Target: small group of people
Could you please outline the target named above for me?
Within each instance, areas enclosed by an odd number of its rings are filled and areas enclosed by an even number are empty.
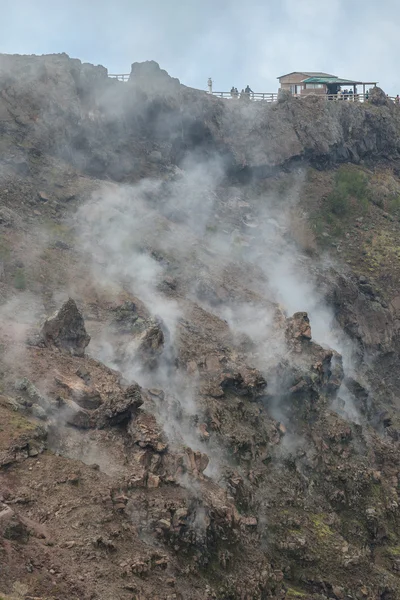
[[[353,100],[354,97],[357,96],[357,89],[354,93],[353,89],[349,88],[351,89],[344,89],[340,91],[340,93],[342,96],[344,100],[350,99],[348,100]]]
[[[241,90],[240,95],[237,88],[233,86],[232,87],[230,91],[231,97],[237,99],[239,98],[248,100],[249,99],[250,99],[251,94],[255,94],[247,84],[246,88]]]

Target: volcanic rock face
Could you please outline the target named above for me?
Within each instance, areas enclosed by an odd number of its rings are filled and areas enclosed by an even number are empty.
[[[358,273],[356,259],[378,247],[379,270],[390,242],[394,247],[393,274],[398,266],[398,220],[387,212],[381,218],[389,227],[379,230],[375,204],[363,221],[351,219],[357,197],[349,196],[348,233],[339,240],[327,232],[322,261],[316,243],[303,253],[290,220],[293,210],[312,238],[328,206],[328,187],[317,178],[336,179],[331,172],[276,170],[294,160],[319,166],[385,154],[387,162],[397,156],[399,111],[376,89],[369,103],[331,102],[311,97],[300,101],[282,93],[277,104],[225,101],[184,87],[153,63],[133,64],[129,83],[108,79],[106,70],[60,56],[3,58],[0,65],[0,251],[0,596],[6,598],[120,600],[332,600],[394,600],[400,597],[400,487],[398,395],[400,293],[392,283],[391,296],[367,273]],[[40,342],[30,337],[31,328],[57,295],[72,288],[82,313],[71,298],[43,327]],[[303,213],[302,185],[313,177],[320,183],[309,191],[317,200],[311,225]],[[340,250],[347,240],[354,252],[342,266]],[[354,238],[364,228],[372,241],[365,247]],[[393,192],[400,191],[393,163]],[[350,171],[351,191],[357,190]],[[91,337],[90,355],[84,353]]]
[[[161,152],[162,158],[180,165],[192,150],[209,157],[217,152],[231,171],[243,175],[243,169],[252,170],[258,175],[268,175],[281,165],[302,159],[310,160],[318,166],[350,160],[354,161],[381,156],[397,158],[400,117],[394,104],[388,101],[381,89],[373,90],[370,103],[330,102],[312,95],[300,101],[290,95],[281,95],[277,106],[259,102],[227,102],[181,85],[152,61],[133,64],[129,82],[126,86],[108,78],[106,68],[84,64],[63,54],[40,57],[0,56],[0,83],[3,89],[0,108],[2,126],[8,134],[27,141],[28,147],[53,152],[92,175],[103,177],[107,175],[116,180],[137,180],[142,174],[158,168],[147,159],[151,152]],[[25,145],[14,148],[13,156],[2,158],[13,168],[29,172],[29,158]],[[57,107],[62,107],[64,121],[69,125],[62,127]],[[176,135],[177,122],[181,133]],[[57,143],[54,136],[51,132],[57,131]],[[87,151],[82,154],[82,143]],[[109,130],[117,134],[110,137]]]
[[[48,346],[55,346],[76,356],[83,356],[86,348],[90,341],[90,336],[87,334],[83,318],[74,300],[70,298],[66,301],[55,315],[47,320],[43,325],[41,333],[45,343]]]

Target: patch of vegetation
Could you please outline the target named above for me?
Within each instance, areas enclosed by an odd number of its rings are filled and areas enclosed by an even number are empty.
[[[400,259],[400,246],[396,237],[396,234],[387,230],[382,230],[371,238],[368,239],[368,243],[364,248],[366,258],[370,266],[370,270],[380,269],[383,263],[392,264],[396,264]]]
[[[313,172],[309,174],[308,180],[312,182],[315,178],[315,184],[308,183],[307,193],[310,197],[309,213],[312,230],[319,246],[328,246],[335,245],[337,238],[342,238],[348,229],[349,222],[368,213],[372,202],[370,181],[371,175],[360,168],[353,165],[342,165],[336,171],[333,178],[328,175],[322,176]],[[314,186],[318,191],[318,204],[313,206],[313,199],[315,195]],[[324,195],[324,189],[331,189],[328,195]]]
[[[20,432],[22,431],[26,432],[31,431],[35,429],[35,425],[31,422],[24,418],[23,416],[13,413],[9,421],[11,426],[12,427],[19,430]]]
[[[67,242],[72,243],[74,238],[73,230],[69,226],[64,223],[60,223],[50,219],[47,219],[44,224],[46,229],[52,237],[54,239],[58,239]]]
[[[295,587],[291,587],[287,589],[286,595],[285,597],[289,599],[294,598],[302,598],[306,597],[306,593],[303,592],[298,589],[294,588]]]
[[[380,501],[384,495],[382,485],[379,483],[372,483],[370,489],[370,496],[376,501]]]
[[[16,269],[14,277],[14,287],[18,290],[25,290],[26,288],[26,281],[24,269],[20,267]]]
[[[330,537],[334,535],[334,533],[328,525],[324,521],[322,515],[313,515],[309,517],[313,526],[313,530],[319,538],[325,538]]]
[[[363,540],[366,544],[369,536],[365,521],[361,520],[359,516],[348,510],[341,511],[341,517],[340,526],[341,534],[346,540],[350,541],[354,540],[356,544]]]
[[[338,217],[343,217],[355,211],[365,213],[368,208],[369,200],[368,179],[365,173],[357,169],[352,168],[348,166],[341,166],[336,173],[334,183],[334,188],[328,196],[326,200],[327,207],[329,212]]]
[[[394,213],[398,213],[400,210],[400,195],[396,195],[390,199],[388,208],[390,213],[391,212]]]
[[[1,240],[0,238],[0,260],[2,261],[6,260],[10,257],[11,251],[11,246],[7,239],[2,238]]]
[[[15,410],[11,404],[6,402],[2,401],[2,405],[6,407],[0,410],[0,431],[9,433],[11,435],[16,433],[19,435],[22,433],[27,433],[32,431],[36,429],[36,424],[30,421],[22,415],[15,411]]]

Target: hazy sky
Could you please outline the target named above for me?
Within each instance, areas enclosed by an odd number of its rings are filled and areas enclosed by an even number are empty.
[[[64,52],[83,61],[106,66],[110,72],[129,73],[131,62],[154,59],[172,75],[179,78],[183,84],[205,89],[209,75],[214,79],[214,90],[228,91],[233,84],[240,89],[248,84],[256,91],[276,91],[278,76],[293,71],[327,71],[344,78],[377,81],[390,94],[400,93],[400,73],[398,66],[400,51],[400,0],[112,0],[0,0],[0,52],[34,54]]]

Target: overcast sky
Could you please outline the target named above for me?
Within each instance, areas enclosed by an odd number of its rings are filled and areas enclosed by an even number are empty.
[[[400,0],[106,0],[0,0],[0,51],[4,53],[39,54],[64,52],[85,62],[104,65],[111,72],[129,73],[132,61],[155,60],[173,76],[177,77],[186,85],[205,89],[209,75],[214,79],[214,90],[228,91],[233,85],[240,89],[249,84],[254,91],[267,92],[277,91],[277,76],[293,71],[325,71],[345,78],[372,81],[377,80],[390,95],[400,93],[400,71],[398,67],[400,52]]]

